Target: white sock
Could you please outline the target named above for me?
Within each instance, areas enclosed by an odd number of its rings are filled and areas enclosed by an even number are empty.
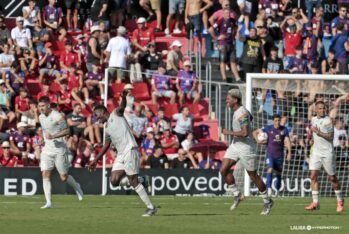
[[[341,190],[335,190],[335,194],[337,198],[338,203],[339,202],[343,200],[341,192]]]
[[[268,188],[267,190],[268,196],[271,196],[272,194],[272,188]]]
[[[264,203],[269,203],[270,201],[270,197],[267,192],[267,190],[266,190],[262,192],[260,192],[260,193],[263,199]]]
[[[141,199],[149,209],[154,209],[154,207],[151,201],[142,184],[139,183],[134,189],[138,194]]]
[[[74,178],[70,175],[68,175],[67,181],[66,181],[68,185],[70,185],[76,192],[77,190],[77,183]]]
[[[317,191],[312,191],[312,198],[314,203],[319,203],[319,192]]]
[[[122,177],[120,181],[119,186],[129,186],[130,184],[129,185],[129,180],[127,176],[123,176],[125,177]]]
[[[44,195],[45,193],[46,204],[51,204],[51,183],[50,178],[43,178],[43,185]]]
[[[228,187],[230,191],[231,191],[234,196],[238,196],[239,195],[239,191],[237,186],[235,185],[237,184],[231,184],[233,185],[229,185]]]

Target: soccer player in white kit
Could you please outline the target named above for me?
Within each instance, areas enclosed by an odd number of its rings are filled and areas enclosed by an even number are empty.
[[[38,107],[40,113],[39,119],[42,129],[45,143],[40,158],[40,167],[42,172],[43,182],[43,188],[46,200],[46,204],[40,208],[45,209],[52,208],[51,191],[51,182],[50,178],[52,170],[56,167],[62,181],[67,182],[75,191],[79,200],[83,200],[83,193],[80,186],[68,172],[70,166],[69,157],[68,159],[70,153],[66,143],[65,136],[70,135],[70,130],[63,115],[60,113],[50,108],[50,99],[46,96],[39,98]]]
[[[319,170],[323,167],[327,174],[329,179],[331,182],[337,198],[337,212],[344,212],[344,200],[342,197],[341,192],[340,183],[338,179],[335,174],[336,170],[335,159],[333,147],[333,143],[334,129],[332,121],[330,117],[326,116],[326,107],[324,101],[317,101],[315,107],[315,109],[317,116],[313,117],[311,121],[312,126],[311,129],[313,133],[313,138],[314,142],[313,147],[313,151],[310,157],[309,165],[311,182],[312,193],[312,197],[313,201],[309,206],[305,207],[305,210],[316,210],[320,208],[319,197],[319,185],[317,180],[318,176]]]
[[[99,123],[106,123],[105,131],[106,135],[106,140],[103,147],[97,156],[89,165],[89,169],[90,171],[95,169],[97,162],[107,151],[112,142],[117,151],[117,157],[113,165],[111,175],[111,184],[114,186],[120,186],[131,185],[138,194],[147,207],[147,211],[142,215],[146,217],[155,215],[156,211],[156,207],[152,204],[143,184],[142,183],[146,182],[144,177],[139,177],[140,154],[139,156],[138,146],[130,128],[124,116],[124,112],[127,102],[126,100],[129,90],[125,90],[122,94],[122,100],[120,106],[110,113],[108,111],[103,105],[95,106],[94,113]]]
[[[241,200],[241,194],[236,185],[234,177],[230,171],[232,166],[233,166],[239,161],[246,170],[251,179],[256,185],[262,195],[264,203],[264,208],[260,215],[268,215],[270,212],[273,205],[272,199],[268,196],[266,186],[261,178],[256,171],[257,156],[254,150],[256,149],[252,134],[251,125],[252,117],[250,113],[241,103],[241,92],[237,89],[231,89],[228,93],[226,100],[227,105],[234,110],[232,127],[233,127],[232,131],[227,129],[223,129],[223,134],[233,136],[233,140],[226,152],[224,156],[220,172],[225,181],[228,186],[229,190],[234,196],[234,202],[230,209],[233,210],[237,208]]]

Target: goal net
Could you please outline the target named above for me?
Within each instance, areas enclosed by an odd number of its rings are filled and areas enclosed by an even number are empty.
[[[284,160],[282,179],[281,196],[307,196],[311,195],[308,160],[312,153],[312,147],[313,141],[310,129],[310,120],[314,113],[314,104],[317,100],[321,100],[325,102],[327,107],[327,114],[332,120],[335,127],[334,138],[334,152],[336,159],[336,164],[337,176],[341,182],[343,195],[348,197],[349,193],[348,175],[349,169],[348,129],[349,125],[349,76],[327,75],[306,75],[284,74],[248,74],[246,86],[246,106],[251,112],[254,118],[253,125],[254,129],[260,128],[266,125],[272,124],[272,118],[273,114],[280,114],[282,117],[282,125],[286,126],[290,133],[290,138],[292,146],[292,161]],[[328,179],[327,175],[322,169],[319,175],[320,196],[335,196],[331,183]],[[266,174],[266,145],[257,145],[258,163],[258,173],[265,178]],[[258,190],[255,187],[248,179],[245,179],[245,195],[256,194]],[[273,190],[275,190],[275,178],[273,184]]]

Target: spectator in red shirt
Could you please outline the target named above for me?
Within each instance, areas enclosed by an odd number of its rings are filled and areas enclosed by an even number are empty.
[[[2,148],[2,155],[0,155],[0,167],[17,167],[18,158],[12,154],[11,155],[10,148],[10,144],[8,141],[4,141],[1,146]]]
[[[82,100],[76,92],[72,92],[70,88],[68,86],[68,80],[66,79],[64,79],[60,81],[60,91],[58,94],[58,102],[60,111],[65,112],[63,113],[67,114],[72,111],[72,104],[73,100],[74,100],[80,104],[83,109],[86,107],[86,106]]]
[[[167,126],[164,130],[163,134],[160,140],[163,151],[170,159],[176,157],[177,157],[177,151],[179,147],[179,142],[177,136],[171,133],[169,126]]]
[[[16,96],[15,101],[15,110],[16,118],[19,119],[20,119],[21,115],[27,111],[29,110],[29,102],[28,93],[26,89],[22,87],[19,90],[19,96]]]
[[[296,47],[300,45],[302,45],[302,35],[301,30],[302,32],[302,27],[295,18],[291,16],[287,16],[281,24],[280,27],[281,31],[282,29],[284,39],[285,47],[284,56],[285,54],[284,61],[284,67],[287,67],[289,60],[296,56]],[[285,26],[288,25],[287,27]]]
[[[62,72],[65,73],[66,73],[71,70],[70,68],[73,63],[74,65],[75,63],[76,67],[80,67],[80,62],[78,54],[72,51],[73,45],[72,41],[71,40],[67,40],[66,42],[65,40],[65,51],[61,54],[60,59],[60,67]]]
[[[89,102],[88,95],[88,91],[85,87],[84,89],[83,74],[83,72],[77,68],[75,64],[73,64],[70,66],[70,70],[67,74],[63,75],[61,81],[65,79],[67,80],[68,84],[68,88],[71,92],[71,93],[75,100],[79,101],[80,104],[81,100],[79,97],[80,94],[84,94],[83,95],[85,99],[85,103],[88,104]],[[84,107],[85,107],[85,105],[81,105]]]
[[[49,97],[51,103],[58,103],[58,97],[57,93],[54,92],[50,90],[51,81],[47,80],[43,82],[42,87],[42,91],[38,93],[37,98],[38,101],[41,97],[45,96]]]
[[[9,139],[10,141],[11,149],[11,153],[19,157],[23,160],[23,163],[25,166],[28,165],[28,155],[31,148],[31,139],[27,136],[24,134],[26,126],[28,125],[22,122],[17,123],[17,131],[11,134]]]

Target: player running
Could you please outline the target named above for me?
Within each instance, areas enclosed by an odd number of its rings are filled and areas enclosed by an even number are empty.
[[[51,191],[51,179],[50,181],[51,172],[55,166],[60,176],[61,180],[65,182],[75,190],[79,200],[83,200],[83,193],[80,186],[68,172],[70,166],[69,157],[70,152],[64,137],[70,134],[70,130],[63,115],[60,113],[50,108],[50,99],[46,96],[44,96],[39,99],[38,106],[40,113],[39,119],[43,132],[45,144],[42,150],[40,161],[40,167],[42,172],[43,182],[43,188],[46,200],[46,204],[40,208],[45,209],[52,208]]]
[[[129,90],[125,90],[122,94],[122,100],[120,106],[111,113],[102,105],[95,106],[94,113],[98,122],[103,123],[107,122],[105,130],[106,136],[106,140],[104,145],[97,157],[89,164],[89,171],[95,170],[97,162],[106,152],[112,143],[117,150],[117,157],[113,165],[111,176],[111,184],[114,186],[122,186],[131,185],[138,194],[147,207],[147,209],[143,215],[144,216],[153,216],[157,211],[150,199],[142,183],[146,181],[144,177],[138,177],[139,172],[140,158],[138,150],[138,146],[130,128],[124,116],[124,112],[126,105],[126,98]]]
[[[246,170],[251,179],[256,185],[262,195],[264,203],[264,208],[260,215],[268,215],[270,212],[273,205],[272,199],[268,196],[265,184],[259,175],[257,174],[256,169],[257,157],[254,151],[255,145],[252,135],[251,129],[251,123],[252,117],[248,110],[243,106],[241,104],[241,92],[237,89],[231,89],[228,93],[226,100],[227,105],[234,111],[233,118],[233,124],[232,122],[233,130],[231,131],[223,128],[223,134],[233,136],[233,140],[225,154],[220,172],[224,179],[230,191],[234,196],[234,202],[230,209],[233,210],[237,208],[241,200],[241,194],[236,185],[234,177],[232,173],[230,173],[231,167],[237,163],[240,159],[241,164]]]
[[[333,124],[330,118],[325,115],[326,107],[324,101],[317,101],[315,107],[315,109],[317,116],[313,117],[311,121],[312,126],[311,129],[313,133],[313,152],[310,157],[309,167],[310,171],[311,184],[312,192],[312,197],[313,201],[309,206],[305,207],[305,210],[316,210],[320,208],[319,197],[319,193],[318,176],[319,170],[323,167],[328,175],[331,182],[337,198],[337,212],[344,212],[344,200],[342,197],[341,192],[340,183],[338,179],[335,174],[336,168],[336,161],[334,156],[333,147],[333,143],[334,129]]]
[[[255,130],[253,133],[254,138],[258,144],[267,144],[267,151],[266,160],[267,170],[266,183],[268,191],[268,195],[271,196],[272,194],[272,185],[273,169],[276,175],[276,191],[275,196],[278,196],[281,185],[281,175],[283,167],[284,159],[284,146],[286,145],[288,154],[286,158],[289,162],[291,159],[291,146],[288,129],[285,127],[280,125],[281,119],[281,115],[275,114],[272,119],[273,119],[273,125],[268,125],[260,129]],[[266,133],[268,137],[266,141],[262,141],[258,140],[258,135],[263,132]]]

